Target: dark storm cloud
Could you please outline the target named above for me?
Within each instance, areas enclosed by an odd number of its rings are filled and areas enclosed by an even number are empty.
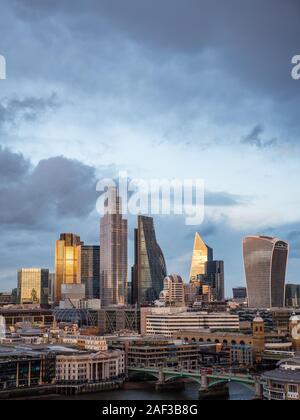
[[[261,125],[256,125],[251,131],[249,134],[242,138],[241,142],[244,144],[248,144],[254,146],[261,149],[262,148],[266,148],[274,146],[279,142],[276,138],[268,139],[264,138],[263,136],[265,131],[263,126]]]
[[[280,90],[282,94],[295,94],[295,85],[290,77],[292,55],[299,53],[300,25],[300,8],[298,0],[252,0],[242,2],[238,0],[188,0],[154,0],[150,1],[130,0],[88,0],[84,2],[64,0],[44,1],[33,0],[24,2],[18,0],[16,9],[23,18],[32,21],[38,18],[47,20],[52,16],[62,19],[63,25],[73,32],[92,37],[102,32],[109,24],[113,33],[119,33],[141,45],[147,45],[158,54],[163,50],[169,50],[176,53],[193,54],[200,51],[212,49],[218,53],[221,59],[220,64],[227,67],[239,78],[247,78],[256,88],[265,89],[274,94]]]
[[[45,230],[50,229],[63,219],[72,218],[79,218],[88,216],[94,209],[97,196],[95,187],[96,183],[95,169],[80,162],[62,157],[55,157],[42,160],[35,167],[30,166],[27,160],[21,155],[16,154],[7,149],[0,148],[0,162],[5,162],[4,167],[5,171],[4,176],[0,178],[0,194],[1,198],[0,209],[0,228],[23,229],[36,229]],[[7,182],[9,173],[14,183]]]
[[[9,150],[4,148],[0,144],[0,184],[13,182],[19,180],[22,176],[27,174],[30,168],[30,164],[28,160],[24,159],[23,155],[19,153],[15,153]]]
[[[39,116],[48,110],[53,110],[59,106],[58,100],[56,94],[53,94],[46,98],[32,97],[3,99],[0,103],[0,129],[7,126],[9,127],[14,126],[23,121],[32,121],[36,120]]]

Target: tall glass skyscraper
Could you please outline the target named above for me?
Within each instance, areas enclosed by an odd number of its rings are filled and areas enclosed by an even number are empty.
[[[61,288],[62,284],[69,284],[69,285],[81,283],[80,274],[80,246],[84,244],[81,242],[80,237],[71,233],[65,233],[60,235],[60,240],[56,241],[55,260],[55,302],[58,303],[61,299]]]
[[[138,227],[135,231],[135,263],[132,269],[132,295],[133,303],[136,303],[140,305],[149,304],[159,298],[159,294],[163,289],[164,279],[167,274],[167,270],[164,256],[160,247],[157,242],[156,237],[153,220],[153,218],[144,216],[138,216]]]
[[[197,280],[197,276],[201,275],[206,274],[206,263],[213,260],[213,249],[206,245],[199,234],[200,233],[196,233],[195,235],[191,266],[190,273],[190,281]]]
[[[86,298],[91,299],[99,299],[100,295],[100,246],[94,246],[84,245],[80,247],[80,265],[81,279],[81,283],[85,285]]]
[[[281,307],[285,307],[285,281],[289,248],[288,243],[276,238],[265,236],[246,237],[243,241],[243,251],[245,271],[247,286],[249,307],[261,309],[264,308]]]
[[[47,269],[29,268],[18,270],[18,300],[20,304],[32,304],[47,305],[49,296],[49,270]]]
[[[100,296],[102,306],[123,305],[127,304],[127,289],[128,275],[127,271],[128,257],[127,245],[128,229],[127,220],[123,219],[121,198],[118,195],[117,188],[109,188],[107,192],[107,197],[105,202],[106,214],[101,218],[100,225]]]

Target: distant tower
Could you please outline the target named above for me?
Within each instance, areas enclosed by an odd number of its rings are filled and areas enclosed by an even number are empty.
[[[300,317],[298,316],[294,313],[290,319],[289,322],[289,326],[290,334],[292,341],[293,349],[297,351],[300,351]]]
[[[198,275],[202,275],[206,274],[206,263],[213,260],[213,249],[206,245],[199,234],[200,233],[196,233],[195,235],[191,266],[190,273],[190,281],[196,280]]]
[[[265,347],[265,333],[264,320],[263,320],[258,312],[256,316],[253,321],[253,347],[254,353],[255,355],[260,352],[264,351]]]

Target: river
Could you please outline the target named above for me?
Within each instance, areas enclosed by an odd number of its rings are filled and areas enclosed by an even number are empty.
[[[119,400],[161,400],[197,400],[199,385],[195,383],[185,383],[185,389],[161,392],[158,392],[151,388],[147,389],[124,389],[112,391],[81,395],[69,397],[57,397],[60,399],[85,400],[104,400],[108,401]],[[243,386],[235,383],[229,384],[230,400],[250,400],[254,397],[252,392]]]

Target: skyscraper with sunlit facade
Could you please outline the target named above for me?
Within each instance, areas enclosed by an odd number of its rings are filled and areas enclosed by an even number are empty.
[[[24,268],[18,271],[18,302],[21,304],[30,304],[47,305],[49,297],[49,269],[31,268]]]
[[[285,283],[289,245],[285,242],[279,239],[266,236],[252,236],[246,237],[243,241],[243,253],[248,295],[248,302],[250,308],[260,308],[285,307]]]
[[[117,188],[113,187],[108,189],[105,204],[106,212],[100,221],[100,297],[102,306],[125,305],[127,302],[127,289],[128,275],[127,271],[128,257],[127,243],[128,237],[128,229],[127,220],[123,219],[121,197],[118,196]]]
[[[213,249],[206,245],[199,234],[200,233],[196,233],[195,235],[191,266],[190,273],[190,281],[194,281],[197,280],[197,276],[206,274],[206,263],[213,260]]]
[[[80,268],[80,246],[84,244],[77,235],[70,233],[64,233],[60,235],[60,239],[56,241],[55,256],[55,303],[59,302],[61,299],[61,286],[64,284],[72,285],[81,283]]]

